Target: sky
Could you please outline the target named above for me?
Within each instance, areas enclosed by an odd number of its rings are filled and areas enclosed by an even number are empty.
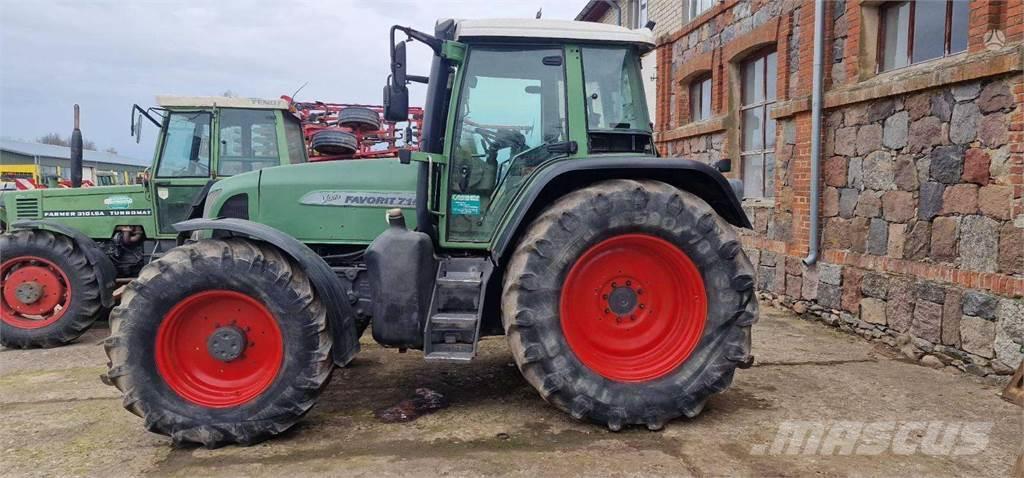
[[[583,0],[448,0],[442,1],[346,0],[221,0],[217,1],[91,0],[0,0],[0,137],[33,140],[52,131],[68,137],[73,127],[73,104],[80,104],[83,137],[94,142],[100,150],[113,147],[122,155],[143,159],[151,159],[155,129],[148,124],[138,145],[130,134],[131,105],[153,106],[157,95],[207,96],[230,92],[243,97],[275,98],[291,94],[308,82],[295,98],[299,100],[379,104],[388,69],[388,29],[395,23],[432,33],[436,18],[532,18],[541,7],[545,19],[572,19],[587,2]],[[428,74],[430,51],[418,43],[408,49],[409,74]],[[411,85],[411,104],[422,104],[424,85]]]

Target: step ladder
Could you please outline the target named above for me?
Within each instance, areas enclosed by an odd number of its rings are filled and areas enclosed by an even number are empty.
[[[426,360],[462,362],[469,361],[476,355],[480,326],[483,300],[487,281],[493,269],[493,265],[488,257],[456,257],[443,259],[439,265],[424,337],[424,352]]]

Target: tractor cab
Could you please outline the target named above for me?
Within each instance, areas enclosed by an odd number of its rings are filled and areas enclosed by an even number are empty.
[[[147,187],[155,207],[158,235],[174,235],[171,225],[189,217],[193,202],[208,184],[219,179],[272,166],[307,162],[307,156],[299,120],[289,112],[289,104],[283,100],[268,100],[255,98],[158,96],[158,107],[143,110],[136,104],[133,109],[132,133],[138,138],[141,133],[142,119],[146,118],[160,129]]]
[[[392,74],[384,91],[388,117],[404,117],[407,103],[407,82],[425,82],[426,78],[405,73],[406,41],[393,42],[396,31],[427,45],[435,52],[427,92],[426,115],[420,152],[405,156],[420,163],[421,173],[434,190],[418,196],[423,203],[417,218],[421,230],[431,231],[443,246],[489,243],[521,190],[533,177],[531,173],[552,162],[617,154],[654,157],[652,129],[642,85],[640,56],[655,46],[650,29],[628,30],[618,27],[579,22],[503,19],[495,20],[440,20],[433,36],[397,25],[392,31]]]

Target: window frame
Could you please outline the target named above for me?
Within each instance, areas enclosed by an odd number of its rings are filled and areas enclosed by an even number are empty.
[[[449,100],[449,107],[456,114],[450,115],[444,149],[450,161],[455,161],[459,152],[467,102],[467,90],[473,88],[469,84],[469,77],[474,73],[471,69],[475,58],[483,52],[555,50],[561,58],[561,95],[557,103],[560,113],[564,115],[560,122],[566,140],[571,140],[575,132],[571,115],[571,107],[568,92],[569,71],[571,58],[569,46],[539,42],[512,45],[502,44],[483,44],[469,48],[458,70],[453,73],[455,81]],[[518,190],[508,191],[509,187],[505,180],[508,176],[502,175],[495,183],[489,193],[486,209],[481,209],[479,222],[472,232],[454,230],[453,219],[456,215],[451,213],[454,190],[451,186],[456,174],[454,166],[444,168],[444,172],[438,181],[449,186],[436,189],[438,196],[434,204],[439,204],[441,210],[446,211],[447,219],[443,221],[440,236],[444,238],[441,245],[461,244],[462,245],[487,243],[497,229],[497,223],[509,213],[510,202],[503,204],[501,209],[494,206],[500,202],[513,199]],[[547,159],[548,162],[561,158]],[[499,163],[498,174],[500,175],[501,168]],[[509,163],[515,158],[509,157]]]
[[[712,9],[720,0],[689,0],[689,20],[692,21],[700,17],[704,13]],[[708,2],[706,7],[700,10],[698,5],[705,1]]]
[[[714,116],[713,105],[714,85],[711,72],[706,72],[695,76],[688,84],[687,90],[689,105],[689,123],[695,123],[709,120]],[[708,114],[706,117],[700,114],[704,109],[703,96],[703,82],[708,82],[709,97]],[[697,95],[696,102],[693,94],[695,89],[699,91],[700,95]]]
[[[944,16],[943,55],[915,62],[913,60],[915,33],[916,7],[918,0],[902,0],[882,3],[878,8],[878,27],[876,43],[875,73],[878,74],[952,56],[967,51],[967,47],[955,52],[951,51],[952,45],[954,0],[945,0],[946,10]],[[907,38],[906,65],[889,69],[884,68],[886,41],[885,34],[887,27],[886,20],[888,11],[903,4],[909,4],[908,25],[904,30],[900,30],[901,35],[905,32]],[[970,11],[968,10],[967,19],[969,32]]]
[[[642,28],[648,23],[649,19],[649,0],[637,0],[636,5],[637,11],[635,28],[638,29]]]
[[[153,171],[154,178],[161,179],[185,179],[206,178],[211,177],[215,169],[214,164],[214,159],[215,149],[213,146],[215,130],[216,126],[213,112],[208,110],[175,110],[170,112],[166,115],[165,124],[161,133],[160,144],[160,151],[157,157],[157,163]],[[162,168],[166,160],[165,156],[168,145],[167,139],[171,133],[170,126],[172,119],[175,115],[185,116],[188,115],[193,115],[193,117],[206,116],[207,120],[206,124],[208,131],[206,150],[207,158],[205,165],[207,171],[205,175],[165,175],[161,174]]]
[[[641,57],[635,49],[611,45],[581,44],[580,49],[580,60],[585,98],[584,103],[584,116],[587,134],[594,133],[652,133],[650,112],[648,108],[645,95],[638,95],[637,91],[645,91],[644,87],[641,64]],[[592,99],[591,95],[598,93],[590,90],[590,83],[587,78],[588,72],[594,70],[587,67],[587,50],[592,51],[608,50],[613,51],[625,51],[627,56],[635,62],[635,69],[626,70],[628,76],[627,80],[630,91],[630,97],[639,101],[633,107],[633,113],[641,115],[639,128],[603,128],[591,126],[591,110],[593,103],[587,99]],[[605,115],[603,103],[601,115],[603,120]],[[593,82],[600,84],[597,79]]]
[[[253,163],[274,163],[273,166],[284,164],[281,152],[281,137],[278,127],[279,120],[284,121],[283,115],[275,110],[268,109],[234,108],[225,107],[218,110],[217,133],[217,140],[218,148],[216,171],[217,177],[226,177],[262,169],[269,166],[263,166],[253,169]],[[255,144],[256,132],[255,126],[264,126],[269,125],[273,135],[274,145],[273,149],[274,156],[257,156]],[[231,128],[238,128],[239,147],[242,152],[238,155],[227,155],[228,144],[224,134]],[[223,170],[225,162],[229,164],[236,163],[246,163],[249,169],[234,173]],[[253,116],[260,115],[269,115],[274,119],[269,123],[259,123],[251,120]],[[248,121],[240,121],[224,113],[235,115]],[[226,115],[237,122],[234,124],[225,120]]]
[[[750,196],[760,199],[773,199],[775,195],[773,177],[771,183],[773,187],[769,190],[769,176],[767,172],[767,158],[770,154],[774,161],[776,146],[774,140],[769,147],[767,129],[768,121],[775,121],[769,117],[774,105],[779,101],[777,91],[773,91],[769,100],[769,74],[767,66],[767,60],[770,55],[775,55],[775,81],[777,89],[778,61],[778,53],[775,45],[759,49],[746,56],[738,65],[739,81],[739,103],[738,107],[740,180],[745,182],[745,159],[749,157],[760,157],[762,162],[761,179],[760,177],[762,196]],[[762,88],[764,88],[764,96],[761,101],[744,104],[744,69],[752,66],[759,60],[765,60],[765,65],[762,72]],[[762,144],[760,149],[746,149],[743,140],[746,129],[743,118],[746,111],[762,109],[762,123],[761,128]],[[777,134],[777,124],[772,130]],[[774,165],[771,169],[774,176]]]

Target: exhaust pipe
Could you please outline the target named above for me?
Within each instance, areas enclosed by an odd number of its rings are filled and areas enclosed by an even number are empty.
[[[80,130],[80,123],[79,104],[74,104],[74,129],[71,136],[70,155],[71,180],[72,187],[76,188],[81,187],[82,183],[83,169],[83,143],[82,134]]]

